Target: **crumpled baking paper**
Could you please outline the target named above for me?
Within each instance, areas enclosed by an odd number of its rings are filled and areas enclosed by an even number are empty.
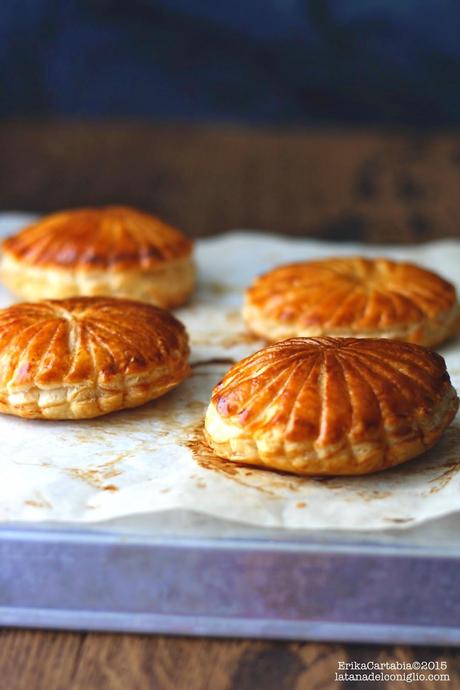
[[[217,461],[201,442],[200,427],[212,388],[232,363],[258,349],[263,344],[248,335],[240,316],[243,289],[257,274],[284,262],[338,254],[384,255],[415,261],[441,273],[460,287],[460,241],[442,241],[414,247],[373,247],[284,238],[259,233],[237,232],[198,242],[197,251],[200,286],[190,305],[176,312],[190,332],[194,376],[168,395],[142,407],[113,414],[93,420],[73,422],[28,421],[0,414],[0,521],[47,521],[88,523],[142,513],[183,509],[258,526],[327,529],[383,529],[412,526],[425,520],[455,512],[460,508],[460,418],[456,419],[437,446],[419,458],[393,470],[367,477],[314,479],[302,478]],[[460,387],[460,338],[441,349],[454,384]],[[27,218],[6,213],[0,217],[0,235],[18,230]],[[0,286],[0,306],[7,306],[15,299]]]

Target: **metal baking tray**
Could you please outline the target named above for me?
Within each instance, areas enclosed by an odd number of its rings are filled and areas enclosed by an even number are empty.
[[[277,530],[251,527],[183,511],[172,511],[115,520],[90,526],[36,523],[0,524],[0,625],[66,629],[152,632],[173,634],[431,644],[460,644],[460,515],[441,519],[413,528],[375,532]],[[1,216],[2,234],[29,219]]]
[[[451,516],[411,529],[383,532],[316,532],[263,529],[215,520],[193,513],[176,511],[149,516],[139,516],[88,527],[18,524],[0,527],[0,625],[67,629],[165,633],[169,634],[452,645],[460,644],[460,543],[460,516]]]

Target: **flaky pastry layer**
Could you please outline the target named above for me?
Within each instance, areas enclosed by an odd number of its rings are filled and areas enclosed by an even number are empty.
[[[440,437],[457,412],[459,400],[446,371],[443,357],[416,345],[383,339],[321,338],[294,338],[268,347],[234,365],[214,390],[205,418],[205,434],[210,445],[218,456],[238,462],[305,475],[352,475],[373,473],[403,463],[430,448]]]
[[[153,215],[128,207],[118,205],[99,208],[83,208],[59,212],[44,217],[3,242],[0,275],[3,281],[12,291],[27,300],[58,299],[81,295],[88,296],[106,295],[145,301],[167,308],[179,306],[187,299],[195,286],[195,267],[192,259],[193,243],[187,236]]]
[[[17,304],[0,311],[0,412],[30,418],[57,419],[77,419],[93,417],[124,408],[140,405],[165,393],[190,375],[188,339],[183,325],[169,313],[154,306],[128,300],[83,297],[65,300]]]
[[[365,259],[361,257],[342,257],[281,266],[256,279],[246,293],[243,314],[246,323],[253,332],[270,342],[293,337],[314,337],[319,336],[383,338],[399,339],[427,346],[434,346],[456,333],[460,327],[460,311],[454,286],[435,274],[415,265],[382,259]]]
[[[75,296],[106,296],[137,300],[147,302],[163,308],[174,308],[183,304],[194,290],[196,278],[196,268],[192,258],[174,260],[151,270],[79,269],[69,269],[42,267],[32,267],[7,254],[3,254],[0,264],[0,276],[3,282],[11,291],[27,300],[34,301],[45,299],[64,299]]]

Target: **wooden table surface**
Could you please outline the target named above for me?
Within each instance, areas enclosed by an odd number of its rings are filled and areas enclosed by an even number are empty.
[[[0,125],[0,209],[44,212],[83,204],[129,203],[158,213],[196,237],[242,227],[313,236],[324,239],[381,242],[419,242],[435,238],[459,236],[460,202],[460,133],[397,133],[315,130],[285,131],[152,125],[147,123],[5,123]],[[460,688],[460,653],[454,649],[232,640],[192,639],[155,636],[4,630],[0,632],[0,690],[143,690],[151,688],[178,690],[316,690],[335,687],[352,688],[373,686],[351,682],[334,683],[338,660],[447,660],[450,681],[413,684],[418,688]],[[378,683],[378,687],[388,689],[402,687],[401,682]]]

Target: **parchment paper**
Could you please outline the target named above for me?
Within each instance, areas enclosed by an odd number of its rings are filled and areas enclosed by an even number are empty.
[[[460,242],[444,241],[416,247],[373,247],[287,239],[258,233],[238,232],[198,242],[197,255],[200,277],[200,289],[189,306],[176,312],[185,323],[191,336],[194,376],[172,393],[141,408],[115,413],[95,420],[74,422],[48,422],[28,421],[0,415],[0,520],[61,521],[86,523],[135,514],[183,508],[254,525],[293,528],[379,529],[412,526],[430,518],[456,512],[460,506],[460,421],[458,417],[434,449],[402,467],[365,478],[306,479],[215,461],[200,442],[199,427],[213,386],[234,361],[258,349],[262,344],[247,335],[239,313],[243,289],[257,274],[283,262],[333,254],[385,255],[413,260],[440,272],[460,287]],[[454,385],[460,386],[460,338],[441,350],[446,359]],[[26,218],[11,214],[0,216],[0,234],[5,235],[20,228]],[[0,287],[0,306],[7,306],[15,299]]]

